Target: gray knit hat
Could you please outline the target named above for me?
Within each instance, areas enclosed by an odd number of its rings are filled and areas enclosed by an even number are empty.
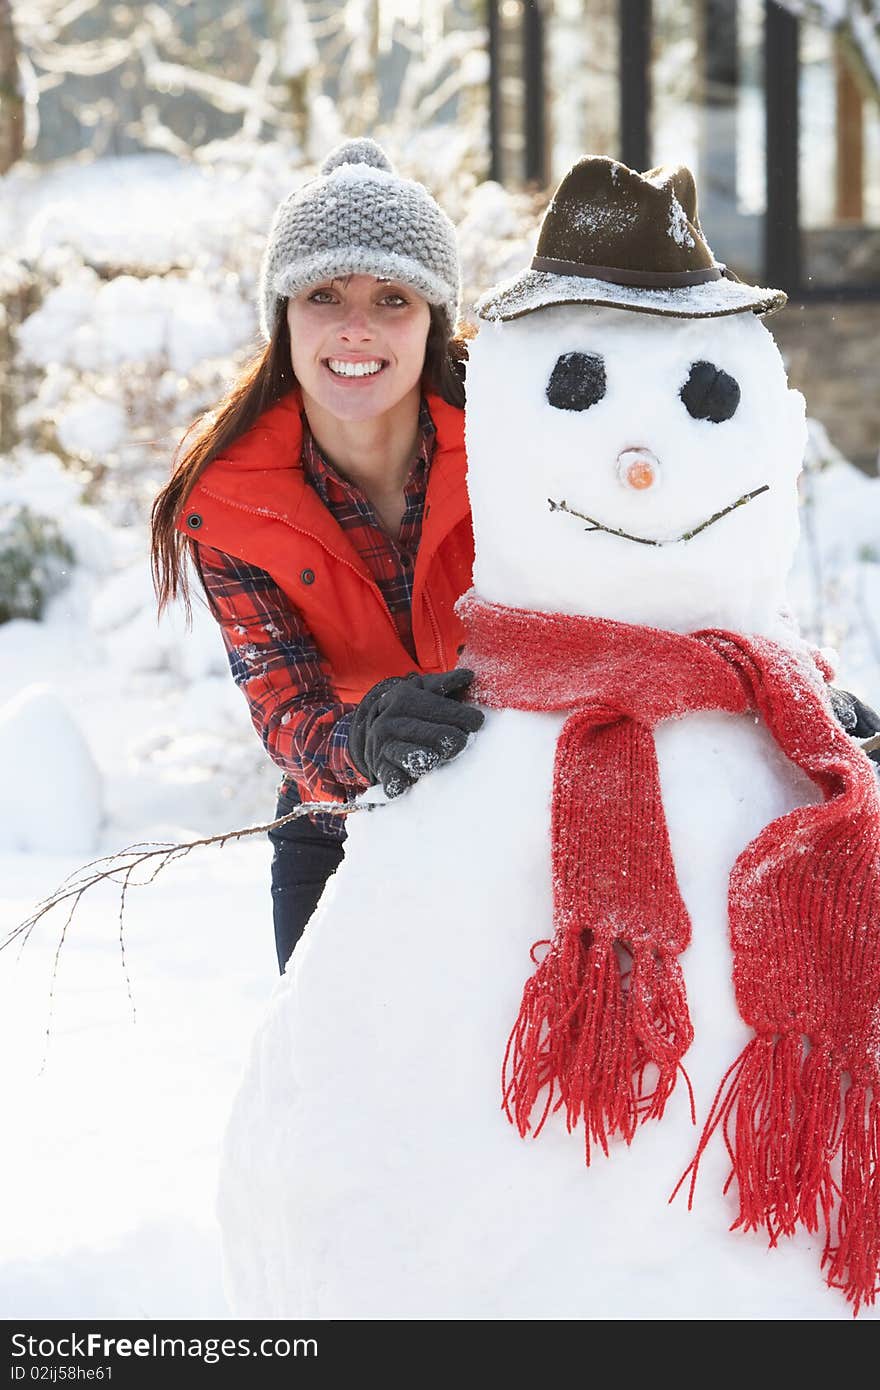
[[[344,141],[324,160],[319,174],[298,188],[276,207],[260,272],[260,328],[267,341],[271,336],[278,300],[292,297],[317,281],[349,274],[368,274],[402,281],[444,311],[451,335],[458,319],[460,282],[455,226],[422,184],[398,177],[381,147],[369,138]]]

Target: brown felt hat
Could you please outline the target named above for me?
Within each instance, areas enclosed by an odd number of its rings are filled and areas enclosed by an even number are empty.
[[[476,302],[476,312],[482,320],[513,319],[547,306],[569,303],[607,305],[642,312],[686,318],[722,316],[750,310],[761,315],[779,310],[788,298],[782,291],[745,284],[714,257],[699,224],[695,178],[686,166],[661,166],[641,174],[610,158],[597,156],[581,159],[566,173],[545,213],[531,267],[488,291]]]

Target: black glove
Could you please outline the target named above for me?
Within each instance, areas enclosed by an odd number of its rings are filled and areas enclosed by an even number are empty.
[[[447,672],[388,678],[369,689],[351,715],[348,751],[354,767],[373,783],[380,782],[387,796],[397,796],[439,763],[450,760],[464,749],[470,733],[477,731],[484,722],[484,714],[474,706],[462,703],[458,697],[473,680],[473,671],[460,668]]]
[[[867,739],[880,732],[880,716],[873,710],[850,692],[827,686],[834,714],[843,728],[852,738]],[[880,765],[880,746],[870,751],[867,756]]]

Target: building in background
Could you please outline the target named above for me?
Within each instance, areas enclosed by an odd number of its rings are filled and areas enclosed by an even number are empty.
[[[702,225],[717,256],[744,278],[786,289],[791,302],[772,328],[788,360],[791,376],[840,448],[863,467],[877,469],[880,424],[880,78],[847,28],[835,31],[808,14],[797,16],[772,0],[494,0],[489,5],[491,159],[493,176],[505,183],[553,187],[572,162],[585,153],[608,154],[641,171],[662,163],[685,163],[696,173]]]

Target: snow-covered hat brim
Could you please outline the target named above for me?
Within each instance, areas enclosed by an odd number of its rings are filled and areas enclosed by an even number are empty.
[[[721,278],[702,284],[653,288],[623,284],[579,275],[566,275],[528,269],[492,288],[477,300],[474,312],[485,321],[511,320],[553,305],[578,304],[616,307],[637,312],[685,318],[717,317],[749,311],[763,315],[775,312],[785,305],[787,297],[784,291],[746,284],[735,279]]]

